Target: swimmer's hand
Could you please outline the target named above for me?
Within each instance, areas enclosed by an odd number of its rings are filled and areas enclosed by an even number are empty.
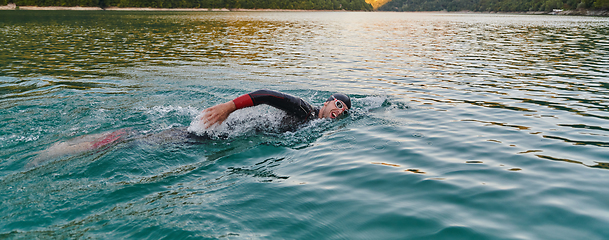
[[[229,115],[237,109],[235,104],[232,100],[228,102],[224,103],[208,108],[203,111],[203,115],[200,119],[204,124],[206,129],[216,124],[220,124],[227,119]]]

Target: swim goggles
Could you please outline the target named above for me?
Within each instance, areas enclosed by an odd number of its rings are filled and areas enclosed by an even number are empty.
[[[342,109],[343,111],[343,112],[347,110],[345,105],[342,101],[337,99],[333,96],[330,96],[335,100],[334,102],[335,106],[339,109]]]
[[[339,109],[343,109],[341,110],[346,111],[346,107],[344,103],[342,101],[335,98],[334,99],[335,100],[334,102],[335,106]]]

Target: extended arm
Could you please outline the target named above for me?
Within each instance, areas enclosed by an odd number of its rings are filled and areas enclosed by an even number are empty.
[[[230,114],[236,110],[261,104],[266,104],[285,111],[289,114],[294,115],[302,119],[307,119],[315,116],[315,111],[313,107],[302,99],[276,91],[266,90],[259,90],[241,96],[232,100],[209,108],[205,110],[202,119],[205,123],[205,127],[207,128],[215,124],[220,124],[227,119]]]

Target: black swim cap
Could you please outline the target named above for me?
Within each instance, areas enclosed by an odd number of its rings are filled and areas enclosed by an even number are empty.
[[[351,103],[350,99],[347,95],[339,93],[336,93],[329,97],[327,101],[333,101],[335,99],[339,100],[346,104],[348,109],[352,108],[351,107]]]

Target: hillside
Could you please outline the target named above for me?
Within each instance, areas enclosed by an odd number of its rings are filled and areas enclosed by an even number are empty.
[[[489,12],[524,12],[535,11],[550,12],[555,9],[568,10],[609,10],[609,0],[394,0],[378,8],[378,10],[385,11],[466,11]]]
[[[372,6],[363,0],[151,0],[153,1],[145,0],[0,0],[0,5],[6,5],[10,3],[14,3],[18,6],[69,6],[92,7],[131,7],[154,8],[224,8],[233,9],[237,8],[250,9],[291,9],[314,10],[344,10],[369,11],[373,10]]]

